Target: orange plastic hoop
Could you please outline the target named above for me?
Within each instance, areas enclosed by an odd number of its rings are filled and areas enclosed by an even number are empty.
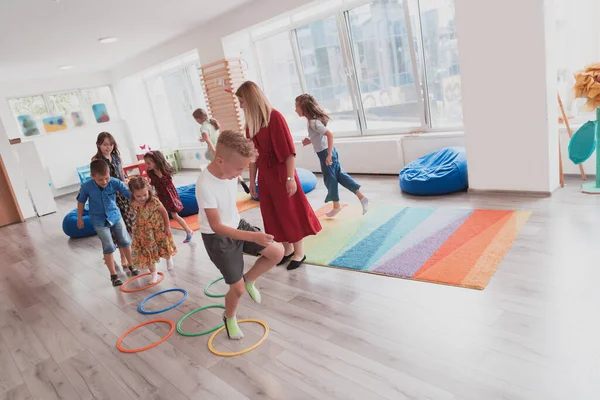
[[[119,351],[126,353],[135,353],[139,352],[144,351],[157,346],[167,340],[173,333],[175,329],[175,325],[172,321],[164,319],[156,319],[141,323],[133,327],[123,334],[118,340],[116,345]],[[155,343],[151,344],[147,346],[135,349],[126,349],[122,347],[122,342],[126,336],[135,330],[146,325],[152,324],[153,323],[165,323],[170,324],[171,328],[168,334],[164,337]]]
[[[136,276],[131,278],[124,283],[121,287],[121,291],[127,293],[132,293],[142,291],[157,285],[164,280],[164,275],[162,272],[158,272],[159,277],[160,276],[159,280],[155,283],[141,288],[134,289],[128,290],[130,289],[125,289],[126,285],[135,280],[142,277],[151,275],[151,273],[147,273]]]

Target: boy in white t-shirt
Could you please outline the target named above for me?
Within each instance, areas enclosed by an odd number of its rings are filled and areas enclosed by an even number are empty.
[[[214,159],[200,175],[196,185],[196,194],[199,207],[199,219],[203,241],[209,257],[221,272],[230,289],[225,297],[225,308],[224,321],[229,339],[241,339],[243,335],[236,320],[236,311],[241,297],[246,290],[253,300],[260,304],[261,296],[254,283],[256,279],[277,264],[283,258],[283,245],[273,242],[273,236],[264,233],[241,218],[236,206],[237,190],[236,179],[242,172],[256,157],[257,153],[251,141],[239,133],[231,131],[223,131],[219,138]],[[243,253],[259,257],[253,267],[244,275],[244,266]]]

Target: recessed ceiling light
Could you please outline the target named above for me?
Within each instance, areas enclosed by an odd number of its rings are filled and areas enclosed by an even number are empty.
[[[108,37],[104,38],[100,38],[99,41],[100,43],[107,44],[116,42],[119,39],[112,37]]]
[[[73,68],[73,66],[71,65],[66,65],[58,67],[62,70],[68,70]]]

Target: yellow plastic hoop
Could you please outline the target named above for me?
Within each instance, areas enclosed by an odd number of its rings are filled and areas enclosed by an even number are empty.
[[[245,319],[237,322],[240,323],[255,323],[259,324],[264,327],[265,332],[263,336],[257,343],[250,347],[246,349],[236,352],[231,352],[227,353],[216,350],[213,346],[213,340],[219,333],[225,329],[225,326],[223,326],[214,332],[208,341],[208,347],[210,351],[214,354],[218,356],[225,357],[232,357],[245,354],[255,349],[261,345],[267,338],[269,333],[269,329],[268,325],[264,322],[260,320],[254,319]]]

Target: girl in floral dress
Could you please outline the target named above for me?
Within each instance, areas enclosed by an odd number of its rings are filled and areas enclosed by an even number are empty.
[[[163,155],[160,151],[150,151],[144,155],[144,159],[151,182],[151,185],[155,188],[157,196],[171,216],[186,232],[186,237],[183,243],[188,243],[192,240],[193,232],[182,217],[177,214],[183,210],[183,206],[172,180],[172,171],[171,167]]]
[[[137,212],[137,216],[133,239],[133,262],[136,269],[149,269],[151,274],[151,283],[157,283],[158,275],[156,265],[162,258],[166,259],[167,269],[171,270],[174,266],[172,258],[177,252],[169,224],[169,217],[165,208],[158,199],[154,196],[148,183],[144,178],[135,176],[129,182],[129,188],[132,194],[133,205]]]

